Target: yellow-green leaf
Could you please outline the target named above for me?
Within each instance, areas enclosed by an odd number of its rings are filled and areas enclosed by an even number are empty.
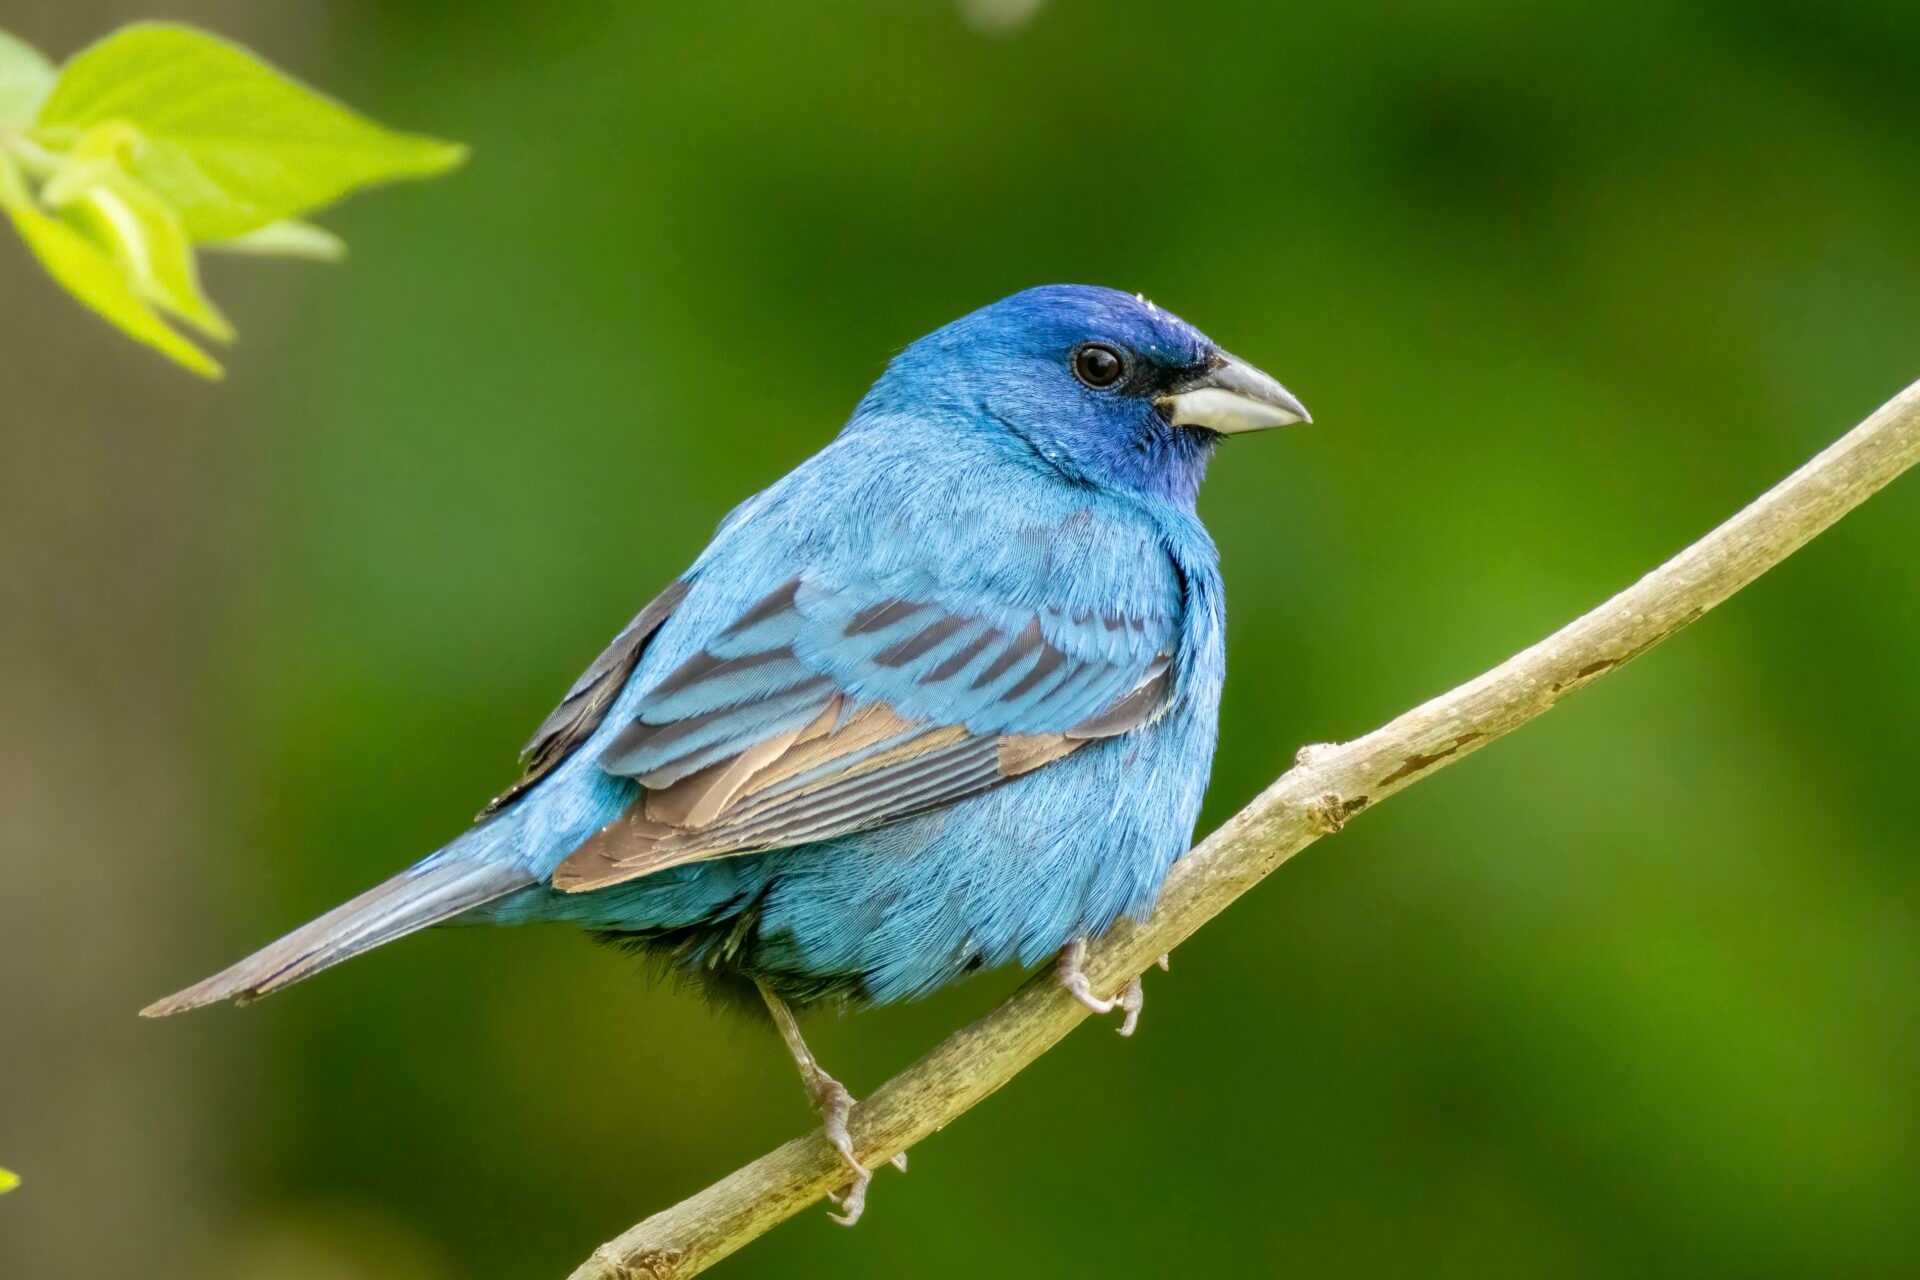
[[[260,256],[287,256],[327,262],[340,261],[346,254],[345,243],[331,232],[314,224],[287,218],[232,239],[205,242],[203,246],[206,250]]]
[[[6,1169],[0,1167],[0,1195],[14,1189],[20,1185],[20,1180],[17,1175]]]
[[[166,324],[139,295],[111,256],[67,223],[28,207],[9,207],[8,212],[17,230],[50,275],[73,295],[130,336],[205,377],[219,378],[222,371],[217,363]]]
[[[63,68],[37,119],[43,137],[119,120],[132,124],[148,143],[130,165],[133,174],[177,209],[187,233],[195,241],[233,238],[327,203],[367,184],[443,173],[464,160],[465,148],[437,140],[388,130],[293,80],[235,45],[186,26],[146,23],[124,28],[78,54]]]
[[[5,32],[0,30],[0,125],[23,125],[31,122],[55,81],[55,72],[51,63],[37,50]]]
[[[110,247],[122,273],[146,301],[182,319],[213,340],[228,342],[235,336],[231,325],[201,290],[193,249],[175,211],[142,184],[124,174],[117,174],[85,191],[68,212],[92,232],[96,241]]]

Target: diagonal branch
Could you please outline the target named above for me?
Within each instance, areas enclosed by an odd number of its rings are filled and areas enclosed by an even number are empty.
[[[1920,381],[1735,516],[1612,599],[1499,666],[1352,742],[1304,749],[1290,770],[1174,866],[1152,919],[1117,926],[1090,948],[1085,967],[1096,991],[1113,990],[1171,950],[1289,858],[1355,814],[1543,714],[1565,696],[1632,660],[1746,586],[1920,460]],[[1087,1010],[1056,985],[1049,970],[1033,977],[993,1012],[963,1029],[872,1094],[853,1114],[852,1132],[861,1159],[872,1168],[944,1126],[1000,1087],[1088,1016]],[[571,1280],[665,1280],[697,1274],[812,1203],[844,1180],[844,1169],[815,1130],[784,1145],[677,1205],[656,1214],[596,1250]]]

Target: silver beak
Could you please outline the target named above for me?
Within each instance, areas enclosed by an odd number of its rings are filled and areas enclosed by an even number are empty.
[[[1199,427],[1227,435],[1263,430],[1313,420],[1304,405],[1274,378],[1226,352],[1217,352],[1208,369],[1154,401],[1175,427]]]

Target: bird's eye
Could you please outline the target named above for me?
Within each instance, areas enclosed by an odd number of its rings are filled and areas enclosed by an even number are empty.
[[[1113,347],[1099,343],[1087,343],[1079,348],[1074,355],[1073,366],[1076,377],[1091,389],[1105,389],[1117,383],[1125,372],[1125,360]]]

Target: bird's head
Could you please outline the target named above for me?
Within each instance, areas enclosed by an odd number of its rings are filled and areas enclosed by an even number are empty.
[[[885,418],[934,412],[942,422],[1011,436],[1015,444],[1071,479],[1103,487],[1128,489],[1191,507],[1211,453],[1222,437],[1311,420],[1304,406],[1275,379],[1233,356],[1185,321],[1134,295],[1099,287],[1060,285],[1029,289],[977,310],[916,342],[895,359],[863,404],[863,413]]]

